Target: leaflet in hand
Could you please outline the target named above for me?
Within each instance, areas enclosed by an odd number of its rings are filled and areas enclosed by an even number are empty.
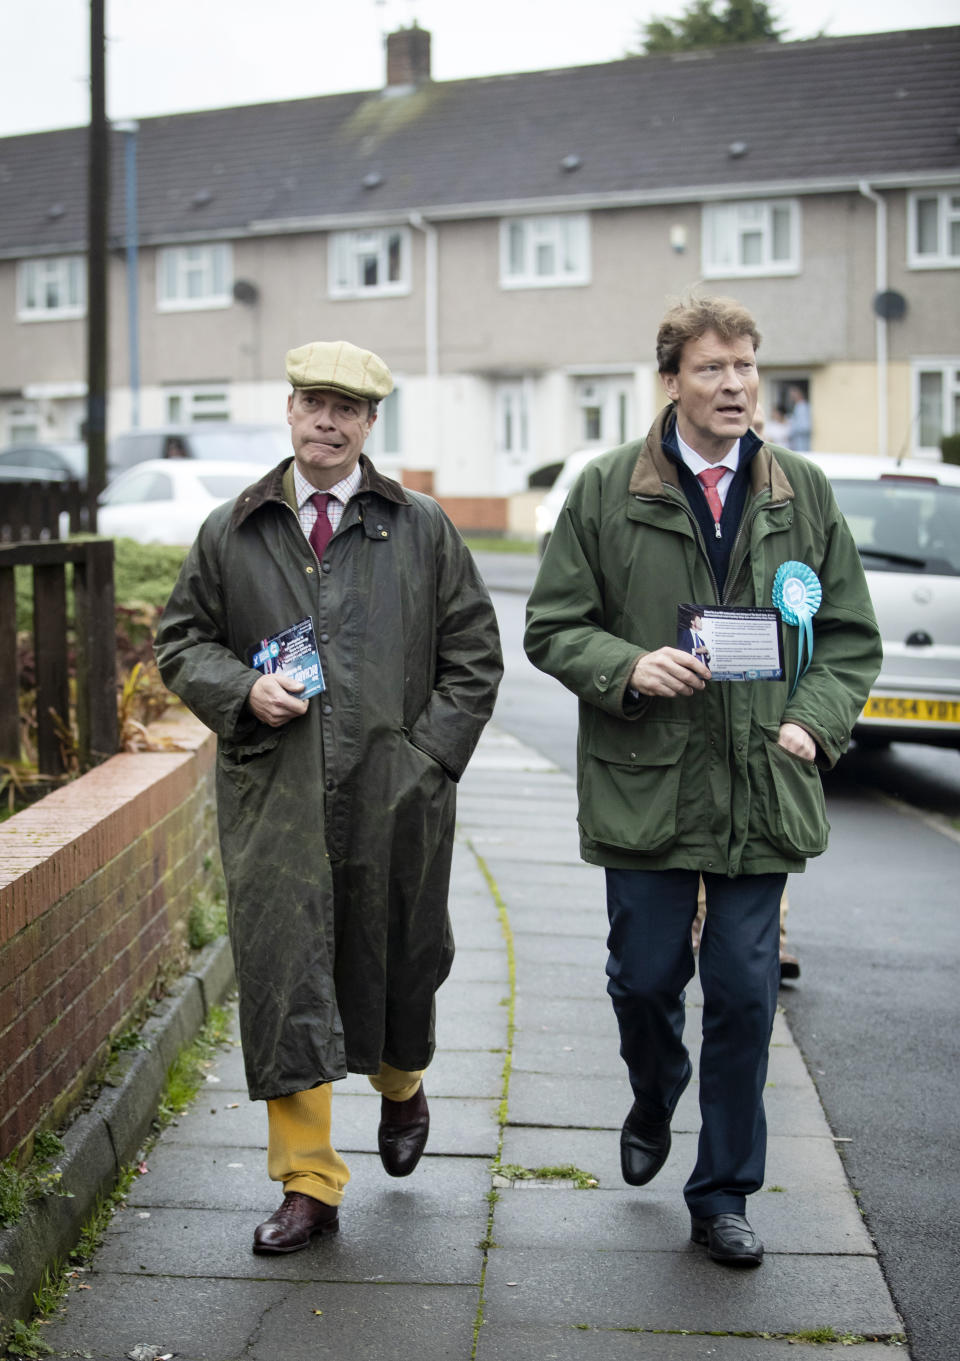
[[[308,617],[262,641],[252,657],[251,665],[265,674],[281,673],[293,680],[302,682],[305,688],[297,697],[305,700],[323,691],[325,686],[312,619]]]
[[[779,680],[784,679],[781,622],[779,610],[770,608],[740,608],[684,603],[678,606],[678,648],[697,657],[709,667],[714,681]]]

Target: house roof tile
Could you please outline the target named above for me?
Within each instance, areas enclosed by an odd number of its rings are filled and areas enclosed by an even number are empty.
[[[906,183],[924,176],[954,178],[960,168],[960,30],[959,26],[782,44],[761,43],[522,74],[424,84],[416,89],[351,93],[142,119],[138,136],[139,224],[143,242],[200,239],[313,224],[397,219],[414,210],[451,216],[555,206],[782,190],[869,179]],[[79,248],[85,237],[86,128],[0,138],[0,254],[7,256]],[[121,134],[114,132],[110,231],[118,243],[123,233],[123,167]],[[570,155],[580,159],[572,171],[561,164]]]

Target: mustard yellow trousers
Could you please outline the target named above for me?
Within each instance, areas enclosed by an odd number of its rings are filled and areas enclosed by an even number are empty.
[[[267,1101],[268,1123],[268,1173],[271,1179],[283,1183],[284,1192],[300,1192],[330,1205],[339,1205],[350,1177],[349,1167],[334,1148],[331,1141],[332,1084],[328,1083],[311,1089]],[[415,1094],[421,1083],[423,1071],[407,1072],[382,1062],[378,1074],[369,1076],[370,1083],[382,1096],[395,1101],[405,1101]]]

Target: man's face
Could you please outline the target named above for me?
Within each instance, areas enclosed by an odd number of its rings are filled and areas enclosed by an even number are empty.
[[[365,441],[377,416],[369,415],[369,402],[329,389],[297,389],[288,398],[287,419],[291,428],[293,449],[297,465],[303,476],[319,490],[327,490],[350,474],[356,466]]]
[[[681,355],[678,373],[660,375],[668,396],[676,403],[678,431],[683,440],[708,462],[719,462],[747,430],[752,422],[758,401],[759,379],[753,342],[746,334],[728,342],[711,330],[700,337],[686,342]]]

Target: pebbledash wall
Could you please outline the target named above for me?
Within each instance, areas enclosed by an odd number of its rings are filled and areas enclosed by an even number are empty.
[[[111,1039],[129,1024],[165,972],[185,959],[187,917],[198,889],[208,878],[208,856],[217,852],[214,788],[215,738],[193,721],[173,728],[178,749],[119,754],[0,825],[0,1159],[18,1148],[36,1128],[58,1122],[73,1106],[108,1050]]]

